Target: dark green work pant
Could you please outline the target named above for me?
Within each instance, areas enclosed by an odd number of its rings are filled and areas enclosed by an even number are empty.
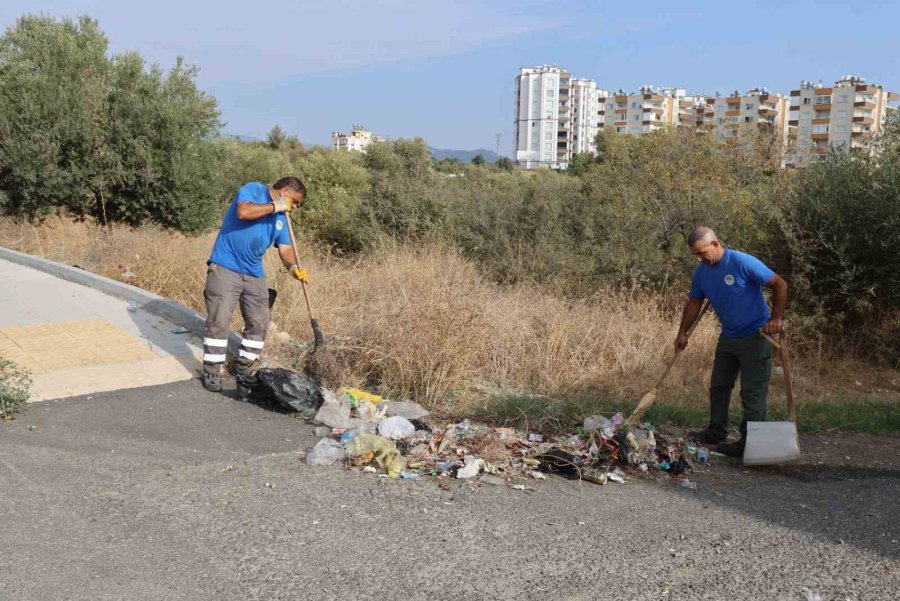
[[[765,421],[766,417],[768,391],[772,365],[772,346],[761,334],[756,333],[743,338],[732,338],[720,335],[716,349],[710,385],[710,429],[725,435],[728,431],[728,418],[731,395],[739,373],[741,380],[740,394],[743,412],[740,430],[742,436],[746,434],[746,421]]]

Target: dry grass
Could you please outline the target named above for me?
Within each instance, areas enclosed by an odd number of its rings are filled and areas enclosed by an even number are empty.
[[[677,316],[665,311],[660,299],[644,292],[600,291],[591,300],[569,301],[537,287],[501,287],[484,280],[473,265],[453,251],[437,245],[418,248],[387,246],[369,256],[341,260],[309,248],[300,249],[311,275],[311,302],[330,345],[350,368],[350,380],[393,396],[414,398],[447,413],[460,412],[494,392],[523,392],[557,398],[592,396],[637,399],[652,386],[672,348]],[[108,231],[94,225],[55,218],[38,227],[0,220],[0,245],[82,267],[148,289],[201,311],[205,264],[215,235],[192,238],[155,228],[129,229],[117,226]],[[795,358],[795,379],[801,401],[839,392],[845,385],[857,395],[887,385],[896,397],[898,374],[816,356]],[[269,356],[284,364],[297,364],[301,348],[296,341],[311,343],[312,337],[301,291],[270,252],[265,261],[270,285],[280,291],[272,319],[293,341],[270,345]],[[718,328],[713,317],[707,316],[667,380],[662,397],[690,404],[705,404],[705,392]]]

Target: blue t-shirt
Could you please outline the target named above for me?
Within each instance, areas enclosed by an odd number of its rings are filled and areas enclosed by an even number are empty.
[[[708,298],[722,325],[722,332],[726,337],[739,338],[748,336],[758,331],[770,318],[770,311],[762,292],[762,287],[772,279],[775,273],[759,260],[751,255],[726,248],[720,261],[714,265],[699,264],[693,275],[690,295],[691,299],[700,300]]]
[[[237,203],[242,202],[265,204],[272,202],[267,186],[257,182],[252,182],[241,187],[236,194],[225,215],[222,226],[213,247],[209,261],[238,273],[259,277],[264,276],[262,258],[269,247],[273,245],[291,245],[284,213],[272,213],[251,221],[240,220],[237,216]]]

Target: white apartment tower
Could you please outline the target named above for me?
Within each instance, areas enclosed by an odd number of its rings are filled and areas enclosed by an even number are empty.
[[[884,90],[881,85],[866,84],[864,78],[848,75],[829,87],[804,81],[799,89],[791,91],[789,116],[790,142],[785,162],[789,166],[800,166],[827,153],[830,146],[848,149],[854,152],[868,153],[872,151],[872,140],[881,130],[889,114],[897,109],[893,103],[900,99],[900,95]]]
[[[572,153],[596,153],[596,137],[603,125],[605,111],[603,107],[609,94],[604,90],[598,89],[594,80],[576,78],[571,80],[572,114],[571,145]]]
[[[570,143],[571,133],[571,73],[552,64],[530,68],[521,68],[516,80],[515,160],[521,166],[527,169],[542,167],[566,169],[571,153]]]

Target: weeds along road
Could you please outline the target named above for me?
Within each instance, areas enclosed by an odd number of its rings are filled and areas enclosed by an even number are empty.
[[[900,441],[892,437],[806,438],[804,463],[787,468],[750,471],[722,462],[694,478],[699,490],[673,489],[633,479],[626,485],[583,485],[553,478],[526,491],[456,483],[447,491],[431,481],[391,482],[333,467],[308,469],[299,452],[313,444],[312,428],[299,420],[204,392],[196,380],[33,404],[14,422],[0,424],[0,593],[2,601],[140,599],[678,599],[804,599],[804,589],[826,600],[889,599],[900,589],[900,548],[896,501],[900,496]]]

